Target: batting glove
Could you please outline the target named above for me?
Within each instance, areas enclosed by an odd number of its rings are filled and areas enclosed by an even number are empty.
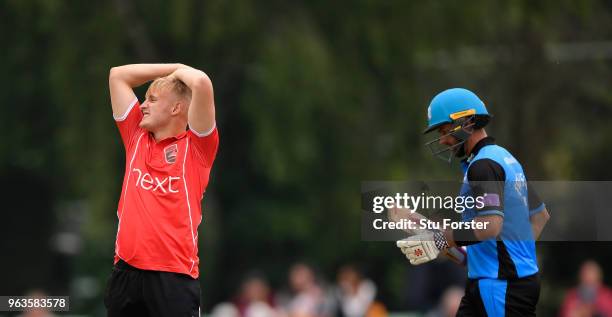
[[[433,260],[437,258],[441,251],[448,249],[449,245],[444,235],[441,231],[427,231],[396,242],[397,247],[400,248],[412,265],[419,265]]]

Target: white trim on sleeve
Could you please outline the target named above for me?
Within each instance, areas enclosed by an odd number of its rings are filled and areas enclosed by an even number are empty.
[[[121,207],[121,214],[118,210],[118,225],[117,229],[115,249],[116,249],[116,253],[119,257],[119,246],[118,241],[119,243],[118,236],[120,231],[121,221],[123,215],[126,202],[125,201],[129,185],[130,177],[132,172],[132,168],[134,160],[139,148],[139,143],[141,139],[145,134],[143,132],[139,137],[136,144],[133,154],[128,167],[127,173],[127,179],[125,182],[125,187],[121,195],[123,199]]]
[[[189,139],[187,139],[184,156],[183,164],[182,168],[183,180],[184,185],[188,211],[188,214],[190,222],[191,236],[193,244],[193,250],[192,252],[194,256],[197,256],[197,248],[196,237],[195,239],[191,210],[189,198],[189,193],[187,185],[187,181],[185,177],[185,173],[186,159],[188,155],[189,145]],[[189,273],[191,273],[195,264],[194,258],[190,258],[192,264]]]
[[[538,213],[542,212],[545,208],[546,207],[544,203],[542,203],[542,204],[535,208],[529,211],[529,215],[530,217]]]
[[[502,211],[496,210],[485,210],[483,211],[477,211],[476,214],[477,212],[476,216],[497,215],[503,217],[504,217],[504,213]]]
[[[116,117],[114,114],[113,117],[116,120],[114,121],[120,122],[125,120],[131,111],[138,101],[138,99],[139,98],[135,97],[124,114],[120,117]]]
[[[200,133],[196,131],[190,126],[189,128],[196,136],[201,137],[205,137],[209,135],[213,132],[216,127],[216,123],[215,121],[211,129],[208,131],[204,133]]]

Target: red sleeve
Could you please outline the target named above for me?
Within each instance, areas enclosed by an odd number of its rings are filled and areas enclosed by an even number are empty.
[[[119,117],[114,117],[122,139],[124,145],[127,151],[136,136],[137,132],[141,130],[139,124],[142,118],[142,113],[140,110],[140,104],[137,98],[135,98],[128,108],[123,116]]]
[[[218,132],[216,125],[210,132],[202,134],[197,133],[190,128],[187,133],[194,147],[199,158],[205,167],[211,168],[214,161],[217,153],[219,141],[219,137]]]

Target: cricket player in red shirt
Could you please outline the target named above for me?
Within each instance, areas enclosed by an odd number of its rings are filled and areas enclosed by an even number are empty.
[[[135,64],[111,68],[109,79],[110,92],[113,114],[125,148],[125,174],[117,213],[118,223],[113,270],[105,294],[105,304],[109,316],[200,316],[199,308],[200,302],[198,243],[198,227],[202,218],[201,201],[209,181],[209,175],[216,155],[219,139],[215,121],[215,110],[212,83],[208,76],[201,71],[181,64]],[[138,100],[133,89],[152,80],[143,103]]]

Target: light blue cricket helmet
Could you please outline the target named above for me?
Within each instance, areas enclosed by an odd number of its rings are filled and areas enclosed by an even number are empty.
[[[475,93],[463,88],[453,88],[444,91],[435,96],[430,103],[428,110],[428,125],[424,132],[425,133],[431,132],[443,124],[452,123],[458,119],[470,116],[479,117],[491,117],[482,101]]]

